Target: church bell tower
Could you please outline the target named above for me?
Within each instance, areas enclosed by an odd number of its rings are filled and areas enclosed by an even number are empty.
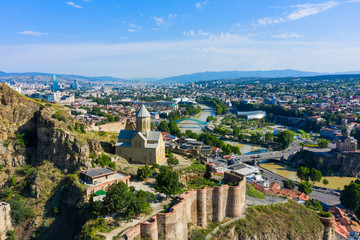
[[[142,105],[136,115],[136,130],[137,132],[146,133],[150,132],[150,126],[151,118],[150,114],[144,105]]]

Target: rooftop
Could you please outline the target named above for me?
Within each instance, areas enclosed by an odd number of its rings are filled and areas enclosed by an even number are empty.
[[[136,115],[136,117],[151,117],[151,116],[147,109],[146,109],[145,105],[141,105],[141,106],[139,110]]]
[[[117,172],[112,169],[108,168],[94,168],[92,169],[86,170],[81,173],[92,178],[99,177],[104,175],[108,175],[116,173]]]

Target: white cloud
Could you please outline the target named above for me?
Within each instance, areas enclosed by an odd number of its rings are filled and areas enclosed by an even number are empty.
[[[296,33],[290,32],[287,33],[284,33],[276,35],[274,35],[271,37],[280,38],[288,39],[293,38],[298,38],[302,36]]]
[[[155,21],[158,26],[160,26],[164,24],[165,24],[164,18],[160,17],[159,17],[153,16],[155,17],[152,17]]]
[[[288,41],[258,40],[247,37],[225,33],[215,34],[211,37],[202,37],[176,41],[154,41],[130,43],[125,40],[121,43],[113,44],[88,43],[68,44],[36,44],[0,45],[0,65],[5,72],[49,72],[75,74],[90,76],[97,76],[108,75],[123,78],[152,77],[165,77],[189,73],[208,71],[255,70],[288,69],[293,69],[322,72],[341,72],[351,70],[358,70],[358,64],[360,60],[360,45],[358,41],[342,43],[337,41],[331,42]],[[198,31],[193,32],[198,35]]]
[[[169,20],[175,20],[173,19],[177,18],[178,15],[176,14],[169,14],[168,17]]]
[[[76,8],[82,9],[83,7],[74,3],[75,2],[64,2],[68,5]]]
[[[189,32],[183,31],[183,35],[187,36],[191,36],[193,37],[197,36],[202,37],[206,37],[209,39],[226,39],[235,38],[239,37],[239,35],[233,34],[227,32],[215,33],[206,32],[200,29],[196,32],[193,30],[187,31]]]
[[[27,31],[18,32],[18,34],[25,35],[35,36],[39,36],[48,35],[48,33],[38,32],[30,30],[25,30]]]
[[[204,6],[208,4],[209,2],[210,1],[205,1],[203,2],[199,2],[195,4],[195,6],[196,8],[201,10],[203,7]]]
[[[131,32],[137,32],[141,30],[142,28],[142,27],[135,24],[129,24],[129,29],[126,31]]]
[[[303,4],[292,6],[297,9],[292,13],[287,16],[287,18],[289,21],[298,20],[298,19],[317,14],[339,5],[339,3],[334,1],[329,1],[329,2],[317,4]]]
[[[289,14],[288,14],[284,17],[274,17],[276,18],[267,17],[260,19],[257,20],[257,23],[264,26],[274,24],[298,20],[305,17],[318,14],[318,13],[322,12],[339,5],[339,3],[334,1],[329,1],[324,3],[310,4],[304,4],[294,5],[290,7],[296,9]]]
[[[194,31],[195,30],[190,30],[189,32],[183,31],[183,35],[188,36],[195,36],[196,35]]]

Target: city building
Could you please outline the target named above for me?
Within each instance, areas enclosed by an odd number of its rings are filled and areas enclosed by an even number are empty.
[[[59,85],[55,75],[53,75],[52,77],[53,83],[53,87],[52,85],[53,92],[55,92],[59,91]]]
[[[336,129],[327,128],[323,127],[324,128],[321,128],[320,132],[320,136],[321,138],[325,138],[333,140],[336,140],[339,136],[340,138],[341,134],[340,130]]]
[[[357,147],[357,140],[353,137],[350,136],[350,132],[348,128],[347,128],[342,131],[342,136],[338,137],[337,141],[336,142],[336,149],[341,152],[342,151],[356,151]]]
[[[149,164],[161,164],[165,159],[165,144],[161,132],[157,131],[151,131],[150,125],[151,119],[151,115],[150,114],[144,105],[142,105],[136,115],[136,125],[128,121],[124,130],[121,130],[118,136],[118,141],[115,145],[116,154],[120,155],[126,159],[130,162],[134,163]]]
[[[106,194],[106,192],[111,185],[115,183],[123,182],[129,186],[130,176],[123,173],[118,173],[112,169],[105,167],[107,168],[95,168],[83,171],[80,174],[81,179],[84,184],[86,184],[87,188],[85,191],[85,199],[88,200],[92,193],[94,195],[94,200],[101,200]]]
[[[74,90],[78,90],[79,88],[79,86],[77,80],[74,80],[73,90],[74,88]]]

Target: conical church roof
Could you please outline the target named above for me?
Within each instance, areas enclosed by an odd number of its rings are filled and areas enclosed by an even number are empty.
[[[144,105],[142,105],[136,115],[136,117],[150,117],[150,113],[149,112]]]

